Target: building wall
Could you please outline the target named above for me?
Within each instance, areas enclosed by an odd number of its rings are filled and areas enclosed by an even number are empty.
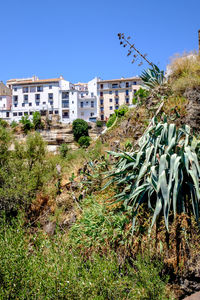
[[[135,93],[141,86],[141,82],[139,78],[135,78],[133,79],[126,79],[113,81],[99,81],[98,84],[98,116],[101,120],[105,120],[106,121],[114,112],[117,109],[123,104],[130,105],[132,104],[132,100]]]

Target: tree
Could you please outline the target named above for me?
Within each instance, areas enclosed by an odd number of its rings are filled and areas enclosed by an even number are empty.
[[[72,126],[74,138],[77,142],[78,141],[80,137],[85,136],[89,136],[88,131],[89,127],[87,122],[81,119],[76,119],[75,121],[74,119]]]

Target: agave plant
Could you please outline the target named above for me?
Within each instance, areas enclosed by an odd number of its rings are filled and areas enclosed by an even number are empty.
[[[163,213],[167,231],[169,224],[169,216],[172,212],[172,216],[177,214],[193,212],[197,222],[199,221],[199,206],[200,194],[199,190],[200,168],[197,155],[199,144],[195,137],[190,134],[190,127],[186,125],[181,128],[177,129],[175,124],[168,124],[166,119],[163,123],[159,123],[154,118],[151,125],[140,139],[138,150],[134,152],[128,152],[120,151],[120,153],[108,152],[117,159],[108,175],[109,179],[104,188],[112,184],[116,184],[118,192],[115,196],[116,200],[113,202],[122,202],[125,208],[131,208],[133,211],[133,230],[135,224],[138,208],[144,203],[152,212],[152,219],[151,226],[153,226],[158,216]]]
[[[150,68],[146,70],[144,70],[140,76],[140,77],[144,83],[148,88],[153,88],[157,86],[158,85],[162,85],[164,81],[164,71],[162,71],[154,64],[152,64],[152,68]]]

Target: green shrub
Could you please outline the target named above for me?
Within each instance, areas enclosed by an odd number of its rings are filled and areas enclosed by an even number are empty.
[[[17,122],[13,120],[10,125],[11,125],[11,129],[12,127],[13,129],[17,127],[18,125],[18,123]]]
[[[80,137],[84,136],[88,136],[89,135],[88,132],[89,127],[87,122],[81,119],[78,119],[74,120],[72,125],[73,133],[75,141],[78,141]]]
[[[22,116],[21,120],[20,121],[21,125],[22,123],[24,133],[26,133],[27,135],[28,131],[30,131],[34,127],[28,116],[26,115],[27,116]]]
[[[138,104],[143,104],[145,100],[146,100],[150,93],[147,89],[140,88],[134,95],[132,103],[135,104],[140,103]]]
[[[9,126],[8,122],[5,120],[0,118],[0,126],[5,128]]]
[[[121,105],[118,110],[115,110],[115,112],[116,116],[120,117],[124,116],[129,109],[127,105]]]
[[[65,143],[61,144],[61,146],[59,148],[59,150],[61,157],[66,158],[67,154],[69,150],[69,149],[66,143]]]
[[[114,123],[116,119],[116,114],[112,114],[109,118],[106,124],[107,128],[110,128]]]
[[[103,127],[103,122],[99,120],[97,120],[96,123],[96,127]]]
[[[187,206],[187,212],[194,215],[198,223],[199,221],[199,210],[200,194],[199,190],[200,168],[197,156],[198,150],[197,145],[199,143],[190,133],[190,127],[186,125],[183,128],[177,129],[175,124],[168,124],[166,119],[164,123],[158,123],[157,120],[153,120],[152,124],[139,140],[139,149],[131,153],[126,152],[122,153],[109,152],[118,159],[115,163],[113,169],[109,175],[112,179],[108,182],[106,186],[110,184],[117,184],[119,192],[115,196],[117,203],[122,201],[125,208],[131,207],[133,211],[133,226],[134,228],[135,219],[139,208],[142,204],[152,212],[152,226],[156,221],[157,217],[163,213],[166,227],[168,231],[169,220],[173,220],[168,216],[184,213]]]
[[[78,141],[78,143],[81,147],[85,148],[89,147],[91,139],[89,136],[81,136]]]
[[[36,111],[36,112],[33,113],[33,125],[35,130],[39,129],[43,129],[44,128],[44,124],[43,124],[41,119],[41,115],[40,113]]]

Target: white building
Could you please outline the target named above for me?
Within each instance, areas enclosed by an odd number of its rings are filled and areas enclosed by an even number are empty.
[[[12,116],[11,115],[12,97],[12,91],[7,87],[2,83],[4,82],[0,82],[0,118],[4,119],[8,121],[10,121]]]

